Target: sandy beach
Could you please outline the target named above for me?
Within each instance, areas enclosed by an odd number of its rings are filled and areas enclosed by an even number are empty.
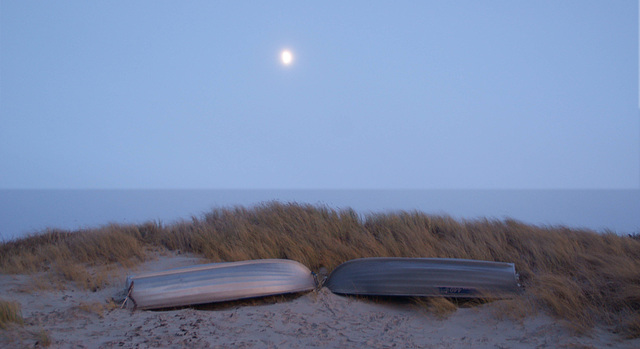
[[[178,348],[298,348],[312,347],[333,348],[630,348],[640,348],[640,339],[626,340],[604,328],[595,328],[586,335],[577,335],[564,324],[540,312],[520,319],[515,319],[505,315],[504,301],[461,307],[443,317],[410,302],[374,301],[335,295],[325,288],[293,297],[276,297],[260,304],[234,303],[224,306],[189,308],[161,311],[149,311],[121,309],[115,301],[122,298],[126,274],[160,270],[206,262],[191,255],[168,253],[161,253],[151,260],[130,269],[114,268],[107,272],[112,279],[108,286],[94,292],[77,288],[72,283],[47,287],[44,274],[24,275],[12,275],[0,274],[0,291],[4,300],[18,302],[21,307],[24,325],[11,325],[0,332],[0,347],[39,347],[49,343],[49,348],[150,348],[155,347]]]

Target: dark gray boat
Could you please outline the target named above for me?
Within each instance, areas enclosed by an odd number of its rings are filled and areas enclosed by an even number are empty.
[[[157,272],[146,273],[127,277],[126,285],[128,292],[128,298],[135,307],[142,309],[164,308],[218,302],[273,295],[309,291],[315,288],[315,281],[309,269],[300,263],[291,260],[275,259],[266,259],[237,262],[206,264]]]
[[[431,258],[363,258],[348,261],[338,266],[330,275],[325,284],[334,293],[349,295],[393,296],[431,296],[477,298],[504,298],[513,296],[519,291],[519,287],[514,264],[508,263],[461,259]]]

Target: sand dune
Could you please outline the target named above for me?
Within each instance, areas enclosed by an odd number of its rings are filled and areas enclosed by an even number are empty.
[[[117,278],[110,286],[94,292],[78,289],[71,285],[63,285],[64,289],[34,290],[34,286],[39,284],[38,275],[0,275],[0,291],[4,300],[16,301],[20,304],[25,322],[24,326],[14,325],[0,332],[0,347],[31,347],[45,344],[48,336],[51,348],[108,348],[113,347],[136,348],[166,347],[215,348],[305,348],[310,347],[349,348],[564,348],[640,348],[640,339],[626,340],[602,328],[596,328],[589,335],[578,336],[560,322],[540,313],[517,320],[495,314],[504,314],[500,301],[461,308],[443,318],[412,303],[384,301],[379,302],[335,295],[325,289],[292,297],[277,297],[258,305],[239,304],[161,311],[133,311],[117,307],[109,300],[122,294],[126,273],[159,270],[199,263],[196,257],[170,254],[139,265],[133,270],[118,269],[111,272]]]

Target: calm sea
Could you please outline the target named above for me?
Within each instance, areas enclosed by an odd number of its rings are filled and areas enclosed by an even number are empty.
[[[242,205],[248,207],[271,201],[307,203],[335,208],[352,208],[362,214],[403,210],[417,210],[432,214],[446,214],[456,218],[472,219],[482,217],[502,219],[509,217],[523,222],[538,225],[562,225],[599,231],[609,230],[621,234],[640,232],[640,190],[0,190],[0,239],[7,240],[49,228],[74,229],[99,226],[110,223],[138,223],[152,220],[167,223],[199,216],[214,208]]]

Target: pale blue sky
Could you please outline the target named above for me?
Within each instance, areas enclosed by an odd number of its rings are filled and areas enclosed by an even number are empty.
[[[640,122],[638,106],[638,1],[275,1],[271,2],[215,1],[1,1],[0,11],[0,188],[416,188],[547,189],[640,188]],[[293,66],[283,67],[278,60],[281,49],[290,48],[296,57]]]

